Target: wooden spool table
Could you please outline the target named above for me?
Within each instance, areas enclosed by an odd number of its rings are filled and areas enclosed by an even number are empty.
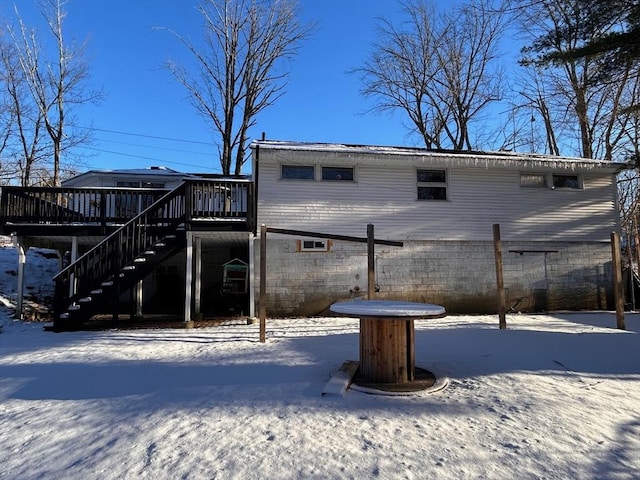
[[[333,312],[347,316],[360,318],[360,358],[359,375],[369,382],[380,384],[405,384],[415,381],[415,354],[414,319],[440,318],[446,315],[445,308],[438,305],[413,302],[377,300],[363,300],[335,303],[329,308]]]

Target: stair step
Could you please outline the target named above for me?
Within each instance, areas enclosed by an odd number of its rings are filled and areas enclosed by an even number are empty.
[[[90,303],[92,301],[92,297],[88,296],[90,297],[84,297],[79,299],[78,302],[79,303]]]
[[[156,255],[156,252],[153,250],[148,250],[144,252],[144,255],[148,255],[151,256]]]
[[[139,258],[134,259],[134,263],[142,263],[146,262],[146,258],[141,257],[137,257]]]
[[[167,245],[163,242],[158,242],[154,245],[157,247],[163,247]]]
[[[68,312],[65,312],[61,314],[59,318],[63,320],[68,319],[70,316]]]
[[[74,305],[70,305],[67,309],[69,311],[75,311],[80,310],[81,306],[77,304],[72,304]]]
[[[105,287],[109,287],[113,286],[113,281],[106,281],[101,283],[101,286]]]
[[[103,293],[103,290],[101,289],[95,289],[90,292],[91,295],[98,295]]]
[[[122,268],[123,271],[126,271],[135,270],[136,266],[134,265],[127,265]]]

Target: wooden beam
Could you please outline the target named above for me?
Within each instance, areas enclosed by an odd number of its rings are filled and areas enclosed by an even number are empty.
[[[330,379],[323,389],[322,391],[322,395],[337,395],[344,396],[353,379],[359,367],[359,362],[355,361],[345,361],[338,370],[333,373]]]
[[[271,227],[267,227],[267,232],[288,235],[322,238],[363,243],[368,243],[369,239],[366,237],[357,237],[324,233],[298,230],[286,229]],[[378,239],[374,239],[375,244],[401,247],[405,244],[402,243],[404,242]]]

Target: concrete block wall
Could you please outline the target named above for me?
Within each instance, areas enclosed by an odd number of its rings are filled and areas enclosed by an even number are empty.
[[[496,313],[497,307],[495,261],[493,241],[406,241],[403,247],[376,246],[376,282],[378,289],[373,298],[426,302],[444,305],[449,313]],[[503,269],[508,309],[515,311],[581,310],[613,308],[612,291],[611,251],[609,243],[523,242],[503,242]],[[328,252],[298,252],[296,239],[269,238],[267,248],[267,316],[309,316],[326,314],[330,305],[336,301],[367,297],[367,250],[365,244],[333,241]],[[255,266],[259,268],[259,248],[256,244]],[[256,272],[256,283],[260,275]]]

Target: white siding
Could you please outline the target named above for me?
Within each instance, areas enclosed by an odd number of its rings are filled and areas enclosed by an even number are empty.
[[[308,164],[316,162],[320,165],[349,165],[355,167],[355,182],[332,182],[317,180],[280,180],[280,164],[295,162],[296,157],[283,150],[272,153],[268,151],[260,151],[258,196],[258,222],[269,226],[348,235],[365,236],[367,223],[374,223],[376,237],[398,240],[489,240],[492,235],[492,224],[500,223],[502,239],[540,241],[608,241],[617,224],[615,177],[610,170],[570,171],[581,175],[584,188],[579,190],[520,188],[520,171],[516,168],[496,168],[461,166],[447,169],[449,199],[445,201],[417,201],[416,169],[431,166],[401,159],[394,166],[390,161],[375,163],[370,159],[360,160],[356,157],[328,153],[325,160],[322,153],[315,152],[312,158],[299,157],[297,163]]]

